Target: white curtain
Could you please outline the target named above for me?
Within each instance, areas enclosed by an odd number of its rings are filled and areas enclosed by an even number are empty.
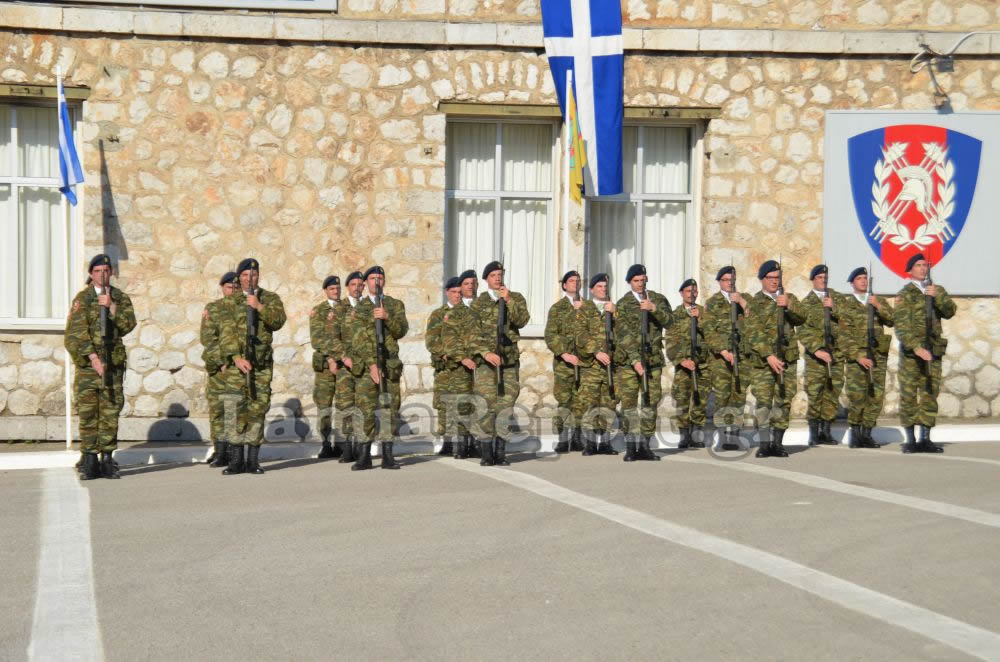
[[[683,194],[689,192],[689,147],[688,142],[689,130],[685,128],[655,127],[644,127],[643,146],[643,193],[648,194]]]
[[[628,267],[636,262],[636,233],[635,202],[606,202],[592,201],[589,205],[589,238],[587,273],[588,278],[601,272],[609,274],[609,291],[613,299],[617,300],[629,289],[624,280]]]
[[[462,199],[456,198],[449,201],[448,225],[446,231],[448,246],[448,260],[446,278],[456,275],[468,269],[473,269],[479,275],[483,267],[490,261],[499,257],[494,255],[495,200]]]
[[[666,295],[672,306],[679,302],[678,288],[684,280],[694,275],[686,273],[685,248],[686,203],[667,202],[643,203],[643,256],[647,271],[649,288]]]
[[[629,195],[639,190],[638,181],[638,162],[637,158],[638,154],[639,135],[639,128],[635,126],[625,126],[623,129],[623,174],[624,194]]]
[[[464,190],[487,191],[495,189],[496,145],[496,125],[491,123],[450,123],[447,128],[448,154],[446,174],[447,188],[451,190]]]
[[[68,281],[67,271],[69,232],[67,219],[58,189],[46,187],[20,187],[19,192],[19,235],[18,255],[21,310],[20,317],[35,318],[60,318],[66,316],[65,293]]]
[[[58,128],[55,108],[37,108],[21,106],[17,108],[18,148],[18,175],[28,177],[59,177],[58,152]]]
[[[8,177],[14,174],[15,169],[12,154],[11,136],[12,116],[11,109],[7,106],[0,105],[0,177]]]
[[[510,289],[522,293],[527,301],[532,323],[539,324],[545,320],[545,289],[551,284],[546,277],[545,264],[546,243],[545,239],[548,202],[543,200],[505,200],[502,205],[504,258],[506,271],[505,282]]]
[[[553,191],[552,152],[552,126],[535,124],[505,124],[502,129],[503,191],[521,191],[544,192]]]
[[[18,316],[18,245],[16,240],[17,230],[17,212],[11,207],[12,201],[12,190],[9,184],[0,184],[0,222],[2,222],[2,234],[0,234],[0,318],[14,318]]]

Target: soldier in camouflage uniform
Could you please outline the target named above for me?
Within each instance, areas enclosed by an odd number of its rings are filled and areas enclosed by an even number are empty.
[[[839,399],[844,383],[844,362],[848,354],[845,342],[841,341],[843,322],[840,312],[843,296],[828,287],[828,267],[820,263],[811,270],[810,277],[813,288],[801,302],[801,310],[806,319],[805,323],[799,330],[799,338],[805,351],[805,375],[804,384],[808,399],[807,417],[809,428],[809,445],[824,444],[839,444],[831,435],[831,425],[839,409]],[[826,309],[830,311],[830,346],[828,347],[824,329]]]
[[[353,271],[345,279],[348,295],[342,299],[334,310],[336,325],[334,331],[333,344],[335,355],[339,357],[338,364],[347,369],[338,369],[336,376],[336,434],[340,435],[342,447],[341,463],[355,463],[359,448],[356,431],[363,427],[363,417],[355,405],[355,396],[356,380],[351,370],[350,359],[345,355],[346,347],[345,339],[350,335],[346,327],[351,318],[351,314],[360,302],[364,292],[365,282],[361,271]]]
[[[282,301],[276,293],[259,287],[259,262],[252,258],[246,258],[237,267],[239,287],[227,304],[229,313],[224,321],[220,338],[220,349],[224,363],[234,365],[238,370],[226,370],[227,391],[241,394],[240,423],[242,433],[230,442],[230,462],[222,474],[229,475],[248,473],[259,475],[264,473],[259,464],[260,447],[264,440],[265,418],[270,406],[271,391],[270,387],[273,371],[272,337],[287,321]],[[251,307],[256,311],[255,343],[252,348],[248,346],[248,311]],[[252,398],[248,383],[252,378],[257,396]]]
[[[671,393],[676,407],[676,421],[681,433],[679,448],[704,448],[704,429],[708,399],[712,388],[707,373],[709,351],[705,335],[706,327],[704,307],[697,305],[698,287],[694,279],[689,278],[683,282],[679,290],[683,302],[674,310],[673,321],[666,331],[666,353],[674,368],[674,376]],[[691,335],[691,321],[695,321],[697,348],[692,348]]]
[[[315,374],[313,396],[318,412],[318,425],[322,438],[322,446],[317,458],[335,458],[342,456],[342,446],[339,442],[335,449],[330,442],[332,430],[332,405],[336,393],[337,375],[342,366],[340,362],[341,354],[337,347],[337,328],[339,324],[336,311],[340,303],[340,280],[336,275],[329,275],[323,282],[322,287],[326,299],[312,308],[310,312],[310,337],[313,350],[312,367]]]
[[[644,265],[636,264],[627,269],[626,281],[632,289],[617,301],[618,316],[616,326],[616,357],[621,395],[622,414],[626,437],[626,452],[622,460],[628,462],[639,460],[657,461],[661,458],[650,449],[650,441],[657,429],[657,410],[662,396],[661,375],[664,364],[663,349],[663,331],[672,323],[673,315],[669,302],[663,295],[646,289],[647,279]],[[643,309],[648,312],[648,367],[649,405],[642,405],[642,376],[646,368],[642,363],[641,321]]]
[[[848,420],[850,427],[849,447],[854,448],[880,448],[871,435],[882,409],[885,391],[886,371],[891,339],[883,327],[895,325],[893,310],[888,301],[882,301],[873,294],[868,296],[869,274],[863,266],[852,271],[848,280],[853,290],[852,296],[845,296],[841,308],[841,314],[845,321],[846,345],[848,353],[846,360],[846,389],[848,400]],[[868,303],[873,306],[873,327],[871,355],[869,359],[868,316]]]
[[[460,274],[459,278],[461,282],[461,294],[462,302],[466,307],[471,308],[477,298],[479,281],[476,271],[472,269],[468,269]],[[464,437],[467,447],[468,458],[481,458],[480,448],[473,435],[469,434]],[[475,375],[473,375],[473,380],[475,379]]]
[[[608,274],[600,273],[590,279],[591,301],[582,305],[575,313],[570,331],[574,337],[581,368],[581,383],[575,394],[572,414],[582,427],[585,441],[583,455],[588,456],[598,454],[617,455],[610,442],[610,431],[616,419],[617,391],[613,397],[610,392],[607,366],[614,368],[614,316],[617,310],[615,304],[608,300]],[[605,314],[612,314],[612,331],[610,347],[606,337]]]
[[[714,425],[720,430],[719,440],[722,450],[738,450],[740,429],[743,423],[747,392],[750,382],[751,371],[744,362],[747,356],[744,331],[745,321],[749,313],[749,295],[736,292],[736,274],[734,266],[726,266],[719,270],[716,278],[721,290],[708,299],[705,306],[705,339],[710,353],[708,373],[715,399]],[[732,306],[736,304],[736,357],[733,353],[733,335]]]
[[[906,432],[906,440],[902,447],[902,453],[923,452],[935,453],[944,452],[942,448],[932,443],[929,429],[935,426],[942,368],[941,361],[946,351],[948,341],[944,336],[940,319],[950,319],[956,313],[956,305],[944,288],[930,282],[930,264],[922,253],[917,253],[908,260],[907,264],[910,280],[898,294],[895,312],[895,330],[900,343],[899,383],[900,387],[900,417]],[[915,439],[914,425],[920,426],[919,441]],[[932,310],[931,320],[926,315],[928,302]]]
[[[210,434],[214,447],[213,453],[206,461],[209,466],[220,468],[228,465],[228,438],[225,423],[225,412],[226,404],[223,399],[225,392],[225,374],[227,366],[222,363],[219,347],[220,330],[226,301],[231,297],[235,289],[236,272],[230,271],[223,275],[220,280],[221,297],[207,304],[203,312],[200,327],[200,341],[203,347],[202,359],[207,373],[206,396],[209,412]]]
[[[88,286],[76,295],[69,311],[64,337],[64,345],[76,367],[74,387],[83,456],[80,467],[80,478],[86,480],[102,477],[116,479],[121,477],[111,455],[117,447],[118,417],[124,403],[123,380],[126,367],[126,351],[122,340],[137,324],[131,300],[124,292],[110,285],[111,263],[109,256],[101,254],[94,257],[89,264]],[[101,308],[107,309],[107,327],[102,335]]]
[[[400,382],[403,366],[399,356],[398,340],[407,334],[408,326],[403,302],[384,293],[380,301],[377,296],[385,282],[385,272],[381,266],[372,266],[364,274],[369,294],[350,312],[343,328],[345,348],[345,365],[349,365],[355,379],[355,405],[362,411],[364,440],[360,445],[360,453],[351,470],[371,469],[371,444],[378,438],[381,443],[381,467],[385,469],[400,469],[393,456],[393,440],[396,434],[400,399]],[[376,320],[382,320],[385,334],[385,375],[380,374],[377,363]],[[380,381],[386,379],[388,395],[385,403],[380,393]]]
[[[580,359],[575,346],[576,336],[571,332],[578,312],[585,304],[580,297],[581,277],[577,271],[571,270],[562,277],[561,284],[564,295],[549,308],[544,334],[545,344],[553,354],[553,372],[554,378],[553,395],[558,406],[553,421],[559,439],[554,449],[558,453],[565,453],[574,450],[583,450],[580,422],[572,413],[575,409],[574,402],[577,390],[580,386]],[[568,426],[566,419],[568,413],[570,418]]]
[[[447,299],[445,305],[432,312],[428,322],[425,342],[435,370],[434,387],[434,406],[437,412],[437,435],[445,438],[440,455],[447,455],[453,452],[456,459],[468,458],[469,417],[472,412],[473,375],[476,367],[474,359],[478,324],[471,309],[462,303],[461,280],[458,276],[448,279],[445,287]]]
[[[503,284],[504,266],[495,260],[484,267],[482,278],[487,282],[488,290],[480,295],[471,306],[479,323],[479,336],[476,348],[477,359],[474,392],[486,401],[486,412],[479,422],[481,466],[509,465],[506,456],[506,441],[498,423],[498,419],[509,420],[512,416],[512,409],[519,394],[519,331],[528,323],[530,316],[525,298],[519,293],[511,291]],[[499,354],[497,345],[499,308],[498,302],[502,298],[506,303],[506,323],[500,337]],[[498,395],[497,379],[497,370],[501,370],[504,395]]]
[[[760,431],[760,444],[755,457],[788,457],[783,445],[783,437],[789,422],[791,403],[797,390],[796,368],[799,352],[795,329],[806,321],[794,294],[779,293],[780,266],[775,260],[768,260],[761,265],[757,274],[763,289],[752,298],[750,306],[753,313],[745,320],[746,342],[750,352],[748,358],[753,368],[751,391],[756,400],[755,426],[759,429],[765,425],[770,425],[770,433]],[[784,356],[777,356],[778,325],[777,320],[779,307],[785,308],[784,336],[785,340]]]

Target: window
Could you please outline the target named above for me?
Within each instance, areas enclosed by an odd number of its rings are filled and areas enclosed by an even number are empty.
[[[629,291],[624,277],[630,265],[640,261],[646,266],[650,289],[665,294],[673,305],[678,301],[677,290],[684,279],[691,276],[695,271],[697,243],[695,234],[692,166],[696,127],[692,125],[625,125],[623,139],[624,193],[619,196],[587,200],[587,276],[602,272],[609,273],[611,294],[616,299]]]
[[[153,7],[159,6],[168,7],[201,8],[218,9],[223,8],[246,9],[280,10],[327,11],[332,12],[337,10],[338,0],[72,0],[73,5],[80,2],[96,3],[104,5],[114,4]]]
[[[554,158],[557,134],[555,122],[463,121],[450,121],[447,128],[446,194],[447,202],[445,236],[447,274],[454,275],[471,268],[479,274],[488,261],[504,258],[507,286],[525,296],[532,320],[522,333],[526,335],[542,335],[551,289],[551,257],[555,180]]]
[[[66,315],[73,271],[72,256],[73,236],[71,207],[59,190],[58,121],[54,102],[50,107],[0,103],[0,324],[29,325],[62,325]]]

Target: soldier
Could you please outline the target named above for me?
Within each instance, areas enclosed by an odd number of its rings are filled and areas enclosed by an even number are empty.
[[[110,285],[111,259],[107,254],[99,254],[90,261],[87,287],[76,295],[69,311],[64,337],[65,348],[76,365],[74,388],[83,456],[80,468],[80,479],[87,480],[103,477],[113,479],[121,478],[113,459],[112,454],[117,447],[118,416],[124,404],[123,381],[126,364],[126,351],[122,340],[137,324],[131,300],[124,292]]]
[[[695,279],[689,278],[683,282],[679,290],[683,302],[674,310],[673,321],[666,333],[666,353],[675,368],[671,394],[675,403],[677,424],[682,433],[678,448],[705,448],[703,438],[708,398],[711,391],[711,387],[707,372],[709,352],[705,336],[705,312],[703,307],[697,305],[698,287]],[[698,347],[692,347],[692,320],[695,326],[695,341]],[[699,439],[693,436],[697,428]]]
[[[509,465],[506,456],[506,441],[497,425],[497,420],[501,414],[508,416],[519,394],[519,331],[528,323],[530,316],[525,298],[519,293],[509,290],[504,284],[505,267],[495,260],[485,266],[482,276],[489,288],[474,301],[472,308],[479,323],[479,332],[474,392],[486,401],[486,412],[479,425],[481,466]],[[498,327],[499,307],[498,302],[502,299],[505,303],[506,319]]]
[[[893,309],[888,301],[882,301],[873,294],[869,295],[869,274],[863,266],[851,271],[848,281],[853,289],[853,296],[844,297],[841,314],[845,318],[846,346],[849,352],[846,358],[846,388],[848,399],[848,420],[850,427],[849,447],[854,448],[880,448],[871,435],[882,409],[885,391],[886,370],[891,338],[884,331],[884,327],[894,325]],[[868,317],[868,304],[872,306],[872,330],[869,338]]]
[[[467,307],[471,308],[477,297],[479,281],[476,272],[472,269],[468,269],[460,274],[462,303]],[[474,437],[468,434],[465,438],[469,458],[481,458],[481,452],[478,444],[474,442]]]
[[[845,343],[840,341],[842,321],[840,315],[841,295],[828,287],[828,269],[826,265],[820,264],[813,267],[810,273],[813,288],[801,302],[801,311],[805,318],[805,323],[799,331],[799,338],[805,351],[805,361],[806,367],[804,384],[808,399],[809,445],[824,444],[839,444],[831,435],[831,425],[839,409],[839,397],[843,388],[844,376]]]
[[[579,419],[573,416],[575,394],[580,385],[580,360],[575,347],[576,338],[572,331],[578,311],[583,307],[584,303],[579,294],[582,279],[577,271],[571,270],[562,277],[561,284],[564,296],[549,308],[544,334],[546,346],[553,354],[553,370],[554,380],[553,395],[557,404],[557,409],[553,422],[559,438],[554,450],[559,453],[583,449]],[[565,416],[568,412],[571,419],[568,426]]]
[[[791,402],[797,390],[796,367],[799,356],[795,327],[806,322],[795,295],[785,293],[781,287],[780,264],[773,260],[768,260],[759,267],[758,276],[763,288],[753,297],[750,306],[754,313],[745,320],[746,338],[753,365],[751,392],[756,400],[755,426],[759,429],[761,425],[770,424],[770,435],[761,431],[760,442],[756,457],[761,458],[770,456],[788,457],[783,445],[783,437],[789,421]],[[779,349],[779,332],[778,317],[780,309],[784,309],[783,346]]]
[[[432,313],[428,322],[425,342],[435,370],[434,389],[434,406],[437,411],[437,434],[445,439],[440,455],[446,455],[453,452],[456,459],[468,458],[468,418],[472,411],[473,376],[476,366],[474,359],[478,326],[474,314],[470,308],[462,304],[461,281],[460,277],[453,277],[446,282],[447,303]]]
[[[272,343],[274,334],[285,324],[286,316],[282,301],[276,293],[259,287],[259,261],[246,257],[237,267],[239,288],[228,303],[228,324],[224,325],[220,343],[223,361],[232,363],[238,370],[239,385],[227,375],[227,386],[232,392],[238,388],[242,398],[241,410],[245,410],[245,420],[240,426],[244,432],[230,443],[230,462],[223,475],[246,473],[257,475],[265,473],[259,464],[260,447],[264,440],[265,420],[270,404],[273,363]]]
[[[360,302],[365,285],[361,271],[353,271],[345,279],[348,294],[339,303],[334,312],[337,323],[334,332],[333,345],[335,354],[339,357],[338,364],[346,368],[337,370],[335,399],[336,405],[336,434],[340,435],[342,446],[342,453],[339,463],[354,463],[358,454],[358,444],[355,424],[361,425],[361,419],[355,406],[355,391],[356,385],[350,358],[346,354],[346,344],[345,339],[349,337],[349,332],[346,328],[351,318],[351,314]]]
[[[622,460],[629,462],[639,460],[659,461],[660,457],[651,450],[650,441],[657,429],[657,408],[662,397],[661,374],[664,363],[663,350],[663,331],[670,326],[673,316],[669,302],[664,295],[646,289],[648,277],[644,265],[636,263],[627,270],[626,281],[632,289],[617,301],[618,317],[616,328],[616,362],[619,366],[622,411],[626,436],[626,452]],[[643,348],[641,323],[643,310],[648,313],[647,346]],[[643,385],[648,383],[648,402],[644,402]]]
[[[950,319],[956,313],[956,305],[944,288],[930,281],[930,263],[921,252],[908,259],[906,267],[910,279],[897,296],[895,312],[895,330],[901,346],[899,374],[900,396],[900,417],[906,432],[906,440],[902,447],[902,453],[924,452],[935,453],[943,452],[943,448],[932,443],[929,430],[935,425],[942,367],[941,361],[945,353],[948,341],[944,336],[940,319]],[[919,441],[915,440],[914,425],[920,425]]]
[[[610,432],[616,417],[617,392],[612,396],[608,372],[614,369],[614,316],[617,310],[615,304],[609,301],[607,292],[608,274],[600,273],[590,279],[591,304],[586,303],[577,311],[571,331],[574,336],[581,367],[581,383],[574,399],[573,415],[582,427],[586,442],[583,452],[585,456],[597,454],[617,455],[610,442]],[[606,315],[612,315],[611,337],[607,338]]]
[[[350,367],[355,379],[355,405],[362,411],[364,440],[360,445],[360,452],[351,470],[371,469],[371,444],[379,437],[382,455],[381,469],[400,469],[393,456],[393,439],[396,433],[400,398],[400,382],[402,371],[398,341],[409,331],[403,302],[381,292],[386,278],[382,266],[373,266],[366,271],[363,278],[367,283],[368,295],[351,311],[344,327],[345,356],[350,360]],[[384,330],[384,374],[380,371],[376,327],[380,319]],[[387,396],[382,394],[383,387],[387,392]]]
[[[315,374],[313,396],[318,412],[318,425],[322,438],[322,447],[317,457],[322,459],[341,457],[343,450],[340,442],[334,449],[330,441],[332,429],[332,405],[336,393],[337,375],[342,365],[340,361],[341,356],[337,348],[337,308],[340,302],[340,280],[336,275],[330,275],[322,282],[322,288],[325,294],[325,300],[313,307],[310,313],[310,337],[313,350],[312,367]]]
[[[740,361],[746,357],[744,326],[746,318],[749,313],[748,302],[750,295],[736,291],[735,270],[734,266],[726,266],[719,270],[716,278],[721,290],[708,299],[705,306],[705,339],[710,353],[708,373],[715,399],[715,426],[721,429],[720,440],[721,450],[738,450],[740,429],[743,421],[747,389],[750,383],[750,372]],[[735,330],[733,324],[735,306]]]
[[[235,290],[236,271],[229,271],[220,278],[221,297],[207,304],[202,314],[200,329],[200,341],[203,347],[202,359],[207,373],[206,396],[209,411],[210,433],[214,448],[213,453],[206,461],[209,466],[220,468],[228,465],[228,438],[225,423],[225,405],[222,397],[225,392],[225,374],[228,367],[222,361],[219,345],[221,322],[225,314],[225,303]]]

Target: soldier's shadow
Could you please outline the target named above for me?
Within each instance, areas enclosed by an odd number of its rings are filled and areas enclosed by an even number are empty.
[[[119,472],[123,479],[125,478],[138,475],[192,467],[204,467],[204,463],[194,464],[187,462],[170,462],[168,463],[149,465],[139,465],[120,467]]]
[[[198,428],[188,420],[188,410],[182,405],[178,403],[171,403],[168,408],[164,417],[151,425],[147,433],[146,443],[158,443],[169,442],[199,444],[204,442],[203,438]]]
[[[267,421],[265,432],[265,441],[270,442],[290,442],[303,441],[309,437],[311,429],[309,422],[302,415],[302,402],[297,398],[289,398],[280,408],[283,414],[278,418]]]

